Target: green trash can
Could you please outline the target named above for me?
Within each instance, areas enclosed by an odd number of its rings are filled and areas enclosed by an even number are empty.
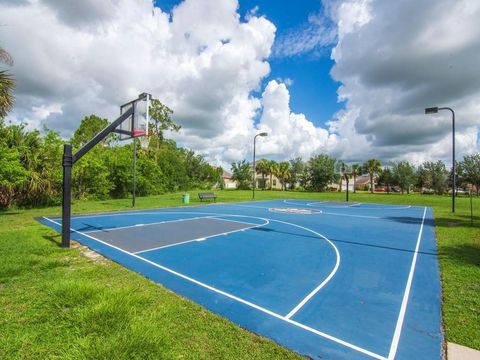
[[[185,193],[187,194],[183,194],[182,197],[182,203],[185,204],[189,204],[189,194]]]

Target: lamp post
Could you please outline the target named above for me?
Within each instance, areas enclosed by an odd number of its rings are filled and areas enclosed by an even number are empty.
[[[255,193],[256,177],[256,173],[255,154],[255,150],[256,138],[259,136],[264,137],[269,135],[267,134],[269,133],[263,132],[256,135],[255,135],[253,143],[253,178],[252,183],[253,199],[255,199]]]
[[[341,169],[340,167],[340,172],[341,176],[345,178],[346,186],[346,202],[349,202],[349,180],[348,175],[346,171],[345,165],[342,161]]]
[[[425,108],[425,114],[433,114],[438,113],[439,110],[449,110],[452,114],[452,170],[453,174],[452,189],[452,212],[455,213],[455,202],[456,180],[456,176],[455,153],[455,114],[453,109],[449,107],[432,107],[428,108]]]

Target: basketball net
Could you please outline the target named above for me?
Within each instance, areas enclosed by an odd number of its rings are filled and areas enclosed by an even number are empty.
[[[139,139],[140,147],[141,149],[146,150],[148,149],[150,138],[150,136],[147,136],[143,135],[145,136],[141,136],[137,139]]]

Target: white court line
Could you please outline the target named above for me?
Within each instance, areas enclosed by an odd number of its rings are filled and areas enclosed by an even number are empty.
[[[387,204],[363,203],[359,203],[357,202],[350,205],[342,206],[326,206],[332,208],[350,208],[354,207],[360,210],[400,210],[412,208],[413,206],[409,205],[401,206],[392,206]],[[322,204],[330,202],[328,201],[324,201],[310,202],[305,204],[295,203],[288,200],[283,200],[283,202],[288,204],[302,206],[317,206],[314,204]],[[368,205],[380,205],[376,207],[371,207]]]
[[[209,218],[213,218],[216,216],[198,216],[200,217],[186,218],[179,219],[173,220],[167,220],[156,222],[144,224],[137,224],[119,227],[100,229],[102,230],[95,230],[82,232],[85,233],[90,233],[88,234],[99,232],[111,232],[116,230],[120,230],[129,228],[156,225],[167,223],[171,223],[185,221],[202,219]],[[139,214],[134,214],[137,215]]]
[[[222,216],[214,215],[212,218],[224,221],[234,222],[237,223],[251,225],[259,225],[257,224],[241,221],[228,219],[227,219],[220,217]],[[265,224],[260,224],[263,225],[267,225]],[[222,215],[225,216],[227,215]]]
[[[268,209],[271,207],[259,206],[248,205],[234,204],[230,204],[229,205],[238,207],[253,208],[264,209]]]
[[[380,360],[387,360],[385,357],[335,337],[295,321],[255,304],[209,285],[187,276],[169,268],[132,253],[108,243],[94,237],[71,228],[70,230],[84,236],[124,253],[132,256],[151,265],[191,282],[229,298],[279,319],[310,332],[362,353]],[[61,227],[61,224],[55,221],[45,217],[42,218],[53,223]]]
[[[195,241],[203,241],[214,237],[226,235],[233,233],[251,229],[263,226],[269,224],[269,223],[268,219],[264,224],[249,224],[254,226],[244,228],[230,231],[222,233],[212,235],[185,241],[167,245],[160,246],[148,249],[135,252],[132,253],[134,254],[139,254],[155,250],[163,249],[164,248],[171,247],[187,243]],[[243,224],[247,224],[249,223],[245,223]]]
[[[357,203],[360,204],[355,206],[357,206],[359,210],[400,210],[412,208],[414,206],[409,205],[401,206],[391,206],[387,204],[386,204],[383,206],[373,207],[369,207],[370,203]],[[366,206],[359,206],[361,205],[368,205]],[[377,205],[379,204],[375,204],[373,205]]]
[[[322,204],[328,202],[326,201],[314,201],[316,202],[312,202],[305,204],[308,206],[316,206],[313,204]]]
[[[289,200],[283,200],[283,203],[297,206],[308,206],[308,203],[299,203],[293,202]]]
[[[425,207],[424,210],[422,221],[419,232],[410,270],[401,306],[393,338],[388,357],[388,360],[394,359],[397,350],[402,329],[411,287],[417,259],[418,252],[422,236],[423,229],[424,223],[427,207]]]
[[[345,214],[335,213],[328,212],[322,211],[323,214],[336,216],[353,217],[362,218],[379,219],[384,219],[386,218],[370,216],[360,215]]]
[[[344,214],[336,213],[326,212],[323,210],[317,213],[309,214],[307,215],[323,214],[336,216],[353,217],[361,218],[380,219],[384,219],[386,218],[380,217],[369,216],[361,215]],[[235,205],[233,206],[249,207],[265,209],[269,209],[271,208],[255,206],[239,205]],[[295,204],[291,203],[288,203],[294,205],[296,205]],[[302,204],[296,204],[297,205],[299,206]]]
[[[297,305],[284,317],[287,319],[289,319],[297,312],[322,288],[331,280],[337,271],[340,264],[340,254],[336,246],[329,239],[322,235],[312,230],[302,226],[285,222],[278,220],[271,220],[281,223],[285,224],[292,225],[313,233],[327,241],[333,248],[336,254],[336,263],[333,270],[331,272],[324,280],[321,284],[320,284],[311,292]]]

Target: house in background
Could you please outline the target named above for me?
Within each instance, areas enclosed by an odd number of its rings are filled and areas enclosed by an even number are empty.
[[[334,189],[338,191],[339,191],[340,185],[340,179],[339,181],[334,183],[330,183],[328,186],[328,189],[332,190]],[[353,191],[354,190],[353,177],[349,176],[348,185],[348,189],[349,191]],[[342,179],[341,186],[341,191],[346,191],[347,189],[347,184],[345,180],[346,179]],[[358,176],[357,179],[358,181]]]
[[[274,175],[271,176],[272,185],[270,188],[270,175],[265,175],[264,179],[261,173],[257,171],[255,179],[255,185],[256,189],[265,189],[269,190],[271,188],[275,190],[282,190],[282,184],[280,180]],[[253,166],[254,165],[250,164],[250,168],[253,173]],[[289,184],[287,182],[287,189],[289,188]]]
[[[236,189],[236,183],[232,178],[232,174],[226,171],[223,171],[222,177],[224,184],[224,188],[227,189]]]
[[[256,188],[259,189],[270,189],[270,176],[265,176],[264,180],[261,174],[257,173],[256,180]],[[272,175],[272,184],[271,188],[277,190],[282,190],[282,185],[279,179],[274,175]],[[289,186],[287,182],[287,190]]]
[[[370,190],[370,177],[367,175],[359,175],[361,176],[357,176],[356,179],[355,186],[356,190],[363,190],[367,191]],[[374,176],[373,181],[374,188],[375,190],[376,182],[376,177]],[[351,181],[353,184],[353,179]]]

